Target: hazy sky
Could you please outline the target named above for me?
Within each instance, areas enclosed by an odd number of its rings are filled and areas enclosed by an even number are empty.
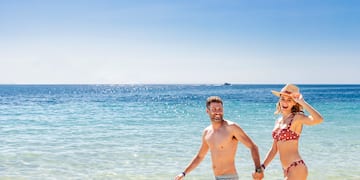
[[[0,84],[23,84],[92,84],[96,83],[107,84],[142,83],[160,84],[167,83],[196,83],[207,84],[228,82],[233,83],[299,83],[360,83],[360,0],[183,0],[39,0],[0,0]]]

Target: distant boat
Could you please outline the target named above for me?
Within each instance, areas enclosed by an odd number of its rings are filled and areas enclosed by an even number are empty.
[[[222,85],[227,86],[231,85],[231,83],[226,82]]]

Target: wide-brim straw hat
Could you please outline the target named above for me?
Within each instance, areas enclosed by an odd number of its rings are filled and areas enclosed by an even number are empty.
[[[299,89],[296,85],[290,84],[286,84],[281,90],[280,92],[272,90],[271,92],[276,96],[280,97],[280,95],[285,95],[290,96],[294,94],[300,94],[300,90]]]

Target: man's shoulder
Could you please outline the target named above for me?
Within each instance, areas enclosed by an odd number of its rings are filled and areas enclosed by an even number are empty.
[[[238,134],[243,132],[243,131],[239,124],[236,124],[238,123],[232,121],[226,120],[227,123],[226,128],[228,131],[234,134]]]
[[[205,127],[203,131],[205,132],[211,130],[212,129],[212,125],[207,126],[206,129]]]
[[[226,124],[225,127],[226,125],[226,129],[230,130],[228,131],[237,132],[238,130],[242,130],[242,129],[239,124],[238,124],[235,122],[227,120],[225,120]]]
[[[240,125],[235,122],[228,120],[224,120],[226,125],[229,126],[238,126]]]

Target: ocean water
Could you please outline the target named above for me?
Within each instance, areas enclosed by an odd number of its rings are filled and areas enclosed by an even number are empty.
[[[147,179],[166,180],[173,179],[175,175],[181,172],[197,152],[200,145],[202,130],[209,125],[209,119],[205,111],[205,101],[208,96],[219,95],[224,101],[225,119],[237,122],[259,147],[262,160],[272,144],[271,132],[276,117],[273,113],[277,99],[269,90],[280,90],[283,85],[233,85],[229,86],[215,85],[0,85],[0,179],[107,179],[138,180]],[[322,124],[315,126],[304,126],[300,142],[300,152],[309,169],[308,179],[315,180],[360,179],[360,85],[299,85],[306,101],[318,110],[325,118]],[[249,150],[239,143],[236,159],[237,170],[241,179],[251,179],[253,164]],[[189,180],[202,180],[213,179],[209,152],[204,161],[185,178]],[[275,180],[282,179],[282,172],[278,155],[267,168],[265,174],[265,180]]]

